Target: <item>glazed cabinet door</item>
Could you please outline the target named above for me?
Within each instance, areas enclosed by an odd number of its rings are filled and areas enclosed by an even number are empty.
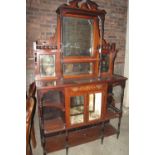
[[[96,92],[98,93],[94,93],[88,94],[89,99],[88,102],[88,108],[89,112],[88,110],[89,114],[88,117],[88,121],[91,121],[101,119],[101,115],[102,103],[102,97],[103,93],[101,92]]]
[[[83,86],[66,88],[65,91],[65,101],[66,115],[66,119],[67,127],[77,126],[81,126],[85,124],[91,124],[91,122],[99,121],[102,120],[104,114],[106,110],[106,92],[107,86],[102,84],[92,85],[85,85]]]
[[[70,112],[69,116],[70,120],[70,124],[73,125],[84,123],[85,117],[84,112],[85,114],[84,110],[85,112],[85,95],[80,94],[82,95],[78,96],[71,96],[70,99],[70,106],[69,108]]]

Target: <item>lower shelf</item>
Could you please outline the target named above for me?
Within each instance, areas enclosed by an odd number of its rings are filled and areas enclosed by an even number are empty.
[[[105,126],[104,135],[104,137],[106,137],[116,134],[117,132],[116,127],[115,129],[112,125],[108,124]]]
[[[101,124],[87,128],[73,131],[69,131],[68,138],[68,145],[69,147],[74,146],[85,143],[101,138],[102,133],[101,130]],[[65,133],[61,133],[61,134],[46,138],[45,143],[45,149],[47,153],[55,151],[62,149],[64,149],[66,145],[66,138]],[[112,125],[108,124],[105,125],[104,133],[104,137],[110,136],[117,133],[117,131]]]
[[[45,148],[44,148],[47,153],[55,151],[62,149],[66,148],[65,147],[65,142],[66,144],[65,139],[65,134],[61,134],[59,135],[58,135],[46,138],[45,141]]]
[[[48,120],[44,121],[44,130],[45,134],[50,134],[48,133],[59,131],[64,129],[65,127],[64,123],[61,117],[58,117],[58,118],[50,120]]]

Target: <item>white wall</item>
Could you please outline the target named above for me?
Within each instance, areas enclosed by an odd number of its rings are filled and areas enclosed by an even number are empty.
[[[124,76],[128,78],[129,72],[129,25],[128,27],[129,23],[128,22],[129,18],[128,17],[130,16],[127,15],[127,25],[126,40],[126,44],[125,59],[124,74]],[[129,94],[128,88],[129,78],[126,82],[125,92],[124,97],[124,106],[128,108],[129,106],[129,101],[128,94],[129,96],[128,92]]]

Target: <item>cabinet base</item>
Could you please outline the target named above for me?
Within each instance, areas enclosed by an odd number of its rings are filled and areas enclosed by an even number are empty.
[[[108,124],[106,124],[104,129],[104,133],[102,133],[102,131],[101,124],[92,127],[81,129],[73,131],[69,131],[68,138],[68,142],[66,142],[66,136],[65,133],[61,133],[61,134],[46,138],[45,143],[45,147],[44,149],[47,153],[52,152],[63,149],[67,148],[66,147],[66,143],[70,147],[85,143],[98,139],[102,137],[103,134],[104,136],[105,137],[110,136],[117,133],[117,131],[112,125]]]

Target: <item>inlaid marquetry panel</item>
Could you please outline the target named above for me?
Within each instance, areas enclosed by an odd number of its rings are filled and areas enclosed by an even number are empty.
[[[67,92],[75,94],[80,92],[87,93],[93,91],[98,91],[102,90],[106,88],[106,84],[98,84],[94,85],[90,84],[90,85],[77,86],[71,87],[65,89]]]

